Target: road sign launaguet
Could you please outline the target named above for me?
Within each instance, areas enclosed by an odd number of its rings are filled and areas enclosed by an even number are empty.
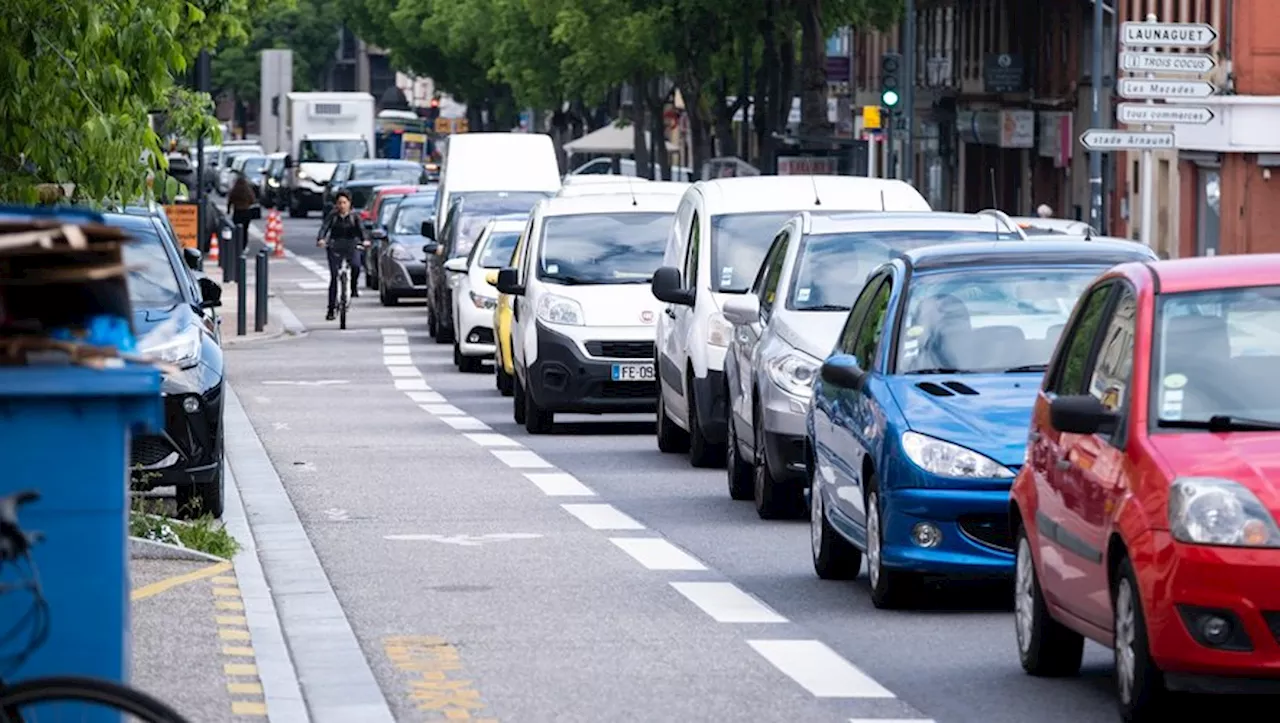
[[[1120,78],[1118,85],[1119,96],[1129,99],[1207,98],[1215,93],[1216,87],[1207,81],[1197,80],[1171,80],[1136,78]]]
[[[1167,23],[1125,22],[1122,26],[1122,44],[1129,46],[1200,48],[1212,45],[1219,37],[1215,28],[1207,24],[1191,23]]]
[[[1099,151],[1116,150],[1129,150],[1170,149],[1175,146],[1175,135],[1171,132],[1148,132],[1116,131],[1105,129],[1089,129],[1081,135],[1080,142],[1086,149]]]
[[[1204,73],[1210,72],[1216,67],[1217,61],[1213,56],[1205,54],[1159,53],[1121,52],[1120,57],[1121,69],[1128,72]]]
[[[1117,118],[1121,123],[1132,124],[1193,124],[1202,125],[1211,122],[1215,116],[1210,108],[1197,106],[1165,105],[1154,105],[1131,103],[1122,103],[1117,106]]]

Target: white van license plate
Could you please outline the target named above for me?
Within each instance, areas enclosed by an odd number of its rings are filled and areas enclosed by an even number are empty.
[[[655,367],[651,364],[612,364],[612,381],[655,381]]]

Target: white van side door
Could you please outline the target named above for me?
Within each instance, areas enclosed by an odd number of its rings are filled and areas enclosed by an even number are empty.
[[[677,410],[682,409],[683,381],[681,356],[675,336],[677,312],[675,305],[666,304],[655,325],[655,335],[657,375],[660,381],[659,390],[668,409]],[[663,266],[682,269],[685,261],[690,222],[695,216],[695,202],[687,196],[678,207],[664,253]]]
[[[512,297],[512,350],[513,368],[518,370],[533,362],[534,358],[526,355],[526,350],[532,348],[536,357],[536,331],[533,326],[536,322],[535,306],[531,295],[535,293],[533,275],[531,271],[530,259],[536,259],[539,252],[535,247],[541,244],[536,231],[540,222],[540,214],[535,210],[527,223],[520,246],[520,257],[513,260],[513,267],[517,270],[520,284],[524,286],[524,294]]]

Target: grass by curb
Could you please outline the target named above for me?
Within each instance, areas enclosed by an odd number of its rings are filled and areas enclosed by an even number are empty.
[[[191,520],[179,520],[162,514],[162,502],[137,496],[132,501],[129,522],[129,535],[202,552],[229,560],[239,551],[240,545],[218,520],[207,514]]]

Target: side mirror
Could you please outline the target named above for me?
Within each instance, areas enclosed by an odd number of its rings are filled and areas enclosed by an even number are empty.
[[[505,294],[518,296],[523,294],[525,290],[519,283],[518,270],[514,268],[504,268],[497,272],[495,285],[499,292]]]
[[[823,382],[845,389],[856,389],[860,388],[864,380],[866,373],[859,365],[858,359],[852,355],[838,354],[830,357],[823,363],[820,373]]]
[[[381,229],[373,229],[371,232],[371,237],[376,240],[384,240],[387,238],[387,234],[385,230]]]
[[[213,308],[221,306],[221,301],[222,289],[220,285],[207,277],[202,277],[198,279],[198,285],[202,295],[201,308]]]
[[[233,222],[237,225],[246,225],[253,221],[261,218],[261,207],[256,204],[248,208],[242,209],[236,209],[233,214]]]
[[[427,256],[438,254],[441,245],[438,242],[432,241],[423,245],[423,251]]]
[[[466,273],[467,269],[467,259],[464,257],[458,257],[447,260],[442,267],[447,271],[453,273]]]
[[[730,323],[737,325],[749,325],[757,323],[760,319],[760,308],[759,299],[756,295],[748,293],[731,297],[726,300],[722,309],[723,314]]]
[[[1050,404],[1050,422],[1055,429],[1061,432],[1084,435],[1099,434],[1109,434],[1115,431],[1118,419],[1116,414],[1102,405],[1101,401],[1091,395],[1058,396]]]
[[[422,236],[428,239],[435,240],[436,236],[435,231],[435,226],[434,221],[428,220],[422,222],[420,231]]]
[[[491,270],[486,272],[484,279],[486,283],[496,288],[498,277],[498,270]]]
[[[668,303],[685,306],[693,306],[695,299],[694,291],[683,288],[680,270],[673,267],[661,267],[655,273],[651,282],[651,290],[654,296],[661,301]]]
[[[284,168],[292,168],[296,165],[292,156],[286,156],[284,160]]]
[[[183,257],[185,262],[190,269],[197,271],[201,270],[202,260],[202,253],[196,248],[187,247],[183,249]]]

